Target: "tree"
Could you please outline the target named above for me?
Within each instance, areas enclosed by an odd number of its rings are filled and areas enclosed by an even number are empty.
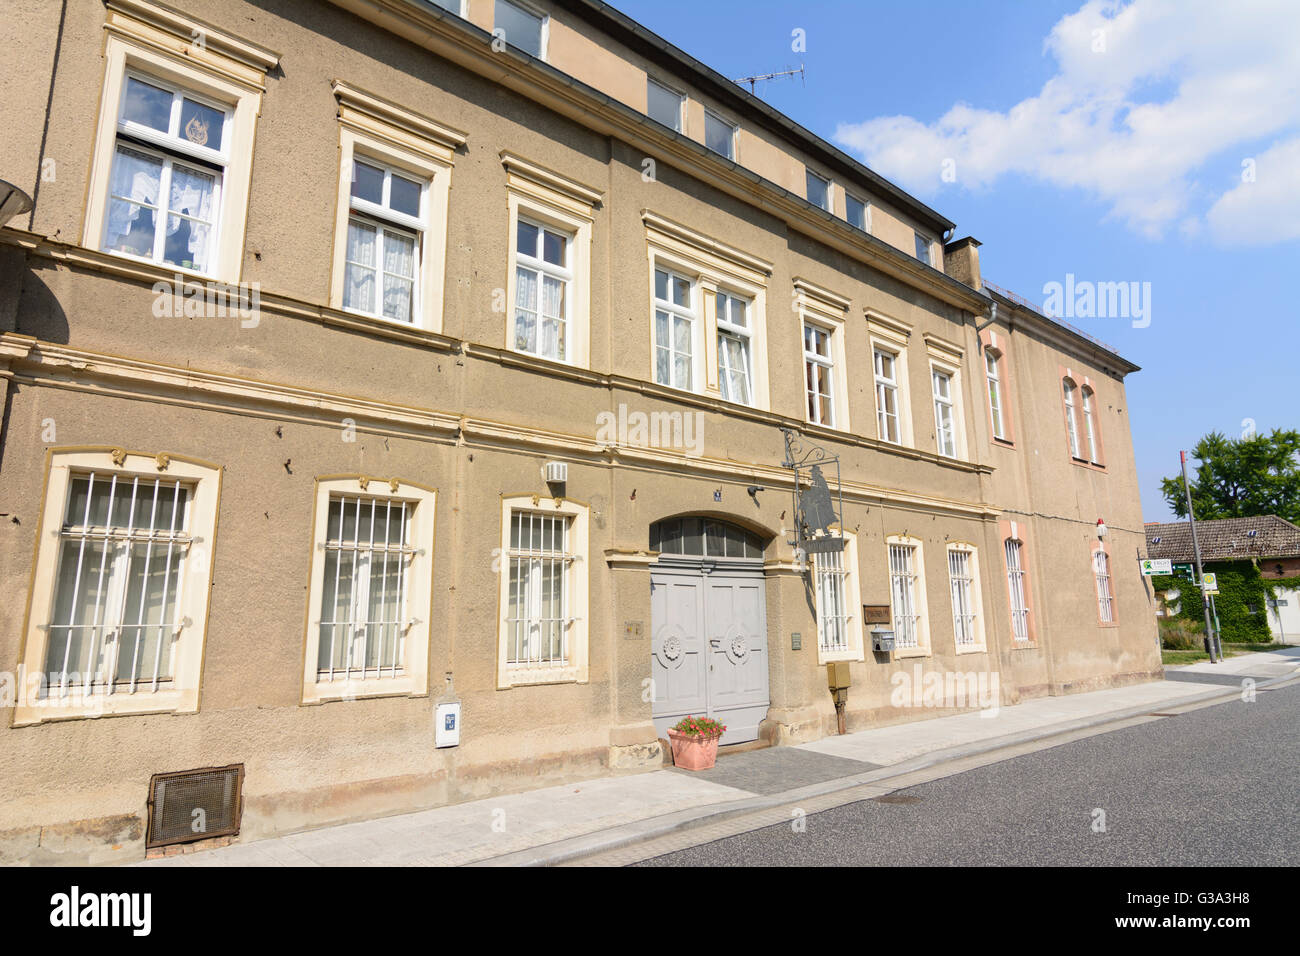
[[[1275,429],[1270,435],[1253,434],[1239,439],[1229,439],[1217,431],[1204,436],[1192,450],[1191,457],[1199,462],[1189,480],[1196,519],[1206,520],[1275,514],[1293,523],[1300,522],[1300,431]],[[1171,509],[1180,519],[1188,516],[1181,475],[1162,479],[1162,492]]]

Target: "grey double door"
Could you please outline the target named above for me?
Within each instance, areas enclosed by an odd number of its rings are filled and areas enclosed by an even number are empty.
[[[761,569],[684,566],[658,566],[651,571],[653,719],[660,736],[685,715],[710,716],[727,726],[722,745],[757,739],[758,727],[769,707],[769,687],[764,580]]]

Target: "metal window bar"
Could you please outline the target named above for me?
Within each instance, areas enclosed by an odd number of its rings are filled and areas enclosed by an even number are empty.
[[[973,576],[971,570],[971,554],[967,551],[958,549],[949,551],[949,566],[954,620],[955,638],[957,646],[970,646],[975,644],[975,612],[973,598]]]
[[[1009,539],[1005,543],[1005,548],[1011,609],[1013,636],[1016,641],[1027,642],[1029,638],[1028,621],[1029,612],[1026,599],[1025,573],[1021,565],[1021,545],[1019,541]]]
[[[409,544],[411,503],[358,496],[331,496],[327,521],[326,574],[333,563],[333,594],[328,598],[323,587],[320,627],[321,650],[318,654],[318,681],[351,680],[358,669],[362,680],[401,677],[404,673],[404,638],[409,626],[406,615],[408,573],[418,549]],[[375,528],[382,519],[382,541]]]
[[[89,693],[138,692],[143,677],[152,693],[171,679],[172,639],[178,636],[184,563],[192,540],[187,533],[190,491],[181,481],[132,476],[130,498],[119,497],[119,476],[89,472],[72,475],[63,525],[59,532],[60,556],[55,586],[55,612],[45,656],[48,686],[66,698],[73,686],[83,685]],[[92,564],[98,558],[98,569],[88,569],[96,584],[89,595],[82,593],[91,583],[83,578],[89,549]],[[159,564],[163,569],[157,603],[151,601],[151,569],[155,575]],[[61,620],[61,598],[71,566],[71,597],[66,606],[66,620]],[[150,501],[148,525],[137,526],[137,504]],[[72,509],[83,482],[86,496],[79,523]],[[170,508],[163,500],[166,523],[160,523],[159,499],[164,494],[171,496]],[[123,644],[130,640],[130,668],[123,672]],[[124,523],[115,515],[124,499],[128,510]],[[145,678],[144,667],[151,649],[154,657],[150,675]],[[103,524],[93,523],[103,505]],[[139,603],[130,622],[133,598]],[[76,561],[71,565],[70,554],[75,545]],[[146,619],[155,611],[157,621]],[[164,671],[163,656],[170,662]]]
[[[508,556],[510,565],[507,660],[509,664],[527,666],[563,666],[568,664],[568,627],[574,620],[568,616],[568,571],[575,558],[567,549],[569,519],[565,516],[517,511],[511,517],[510,546]]]
[[[1113,602],[1108,564],[1108,557],[1105,551],[1097,550],[1094,560],[1100,620],[1105,623],[1113,622]]]
[[[890,544],[889,554],[894,616],[897,630],[896,646],[904,648],[914,648],[918,646],[918,629],[919,615],[916,608],[915,589],[915,576],[913,565],[915,549],[907,545]]]
[[[827,552],[816,556],[819,588],[818,600],[821,647],[822,651],[843,651],[849,648],[849,624],[851,617],[846,608],[847,576],[842,552]]]

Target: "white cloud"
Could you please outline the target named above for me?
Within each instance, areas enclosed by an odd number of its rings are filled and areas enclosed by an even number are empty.
[[[957,186],[984,189],[1006,174],[1017,174],[1062,187],[1084,189],[1108,204],[1111,213],[1145,235],[1158,236],[1176,222],[1185,234],[1204,210],[1192,208],[1206,191],[1196,180],[1210,158],[1234,157],[1261,141],[1300,133],[1300,7],[1291,0],[1243,0],[1231,4],[1206,0],[1090,0],[1076,12],[1060,19],[1043,43],[1059,69],[1038,92],[1002,112],[958,102],[932,124],[902,115],[840,125],[834,137],[881,173],[925,195],[939,190],[944,159],[955,160]],[[1259,198],[1230,200],[1241,188],[1221,198],[1208,218],[1211,232],[1224,242],[1245,231],[1246,220],[1268,211]],[[1280,173],[1269,188],[1281,189]],[[1292,190],[1298,175],[1291,163]]]
[[[1254,165],[1243,167],[1241,183],[1218,199],[1207,214],[1206,218],[1215,235],[1226,243],[1261,244],[1300,238],[1300,136],[1274,145],[1254,160]]]

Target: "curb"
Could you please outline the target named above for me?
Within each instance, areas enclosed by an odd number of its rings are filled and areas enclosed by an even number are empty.
[[[1040,741],[1145,716],[1171,716],[1241,698],[1240,688],[1229,690],[1213,690],[1163,706],[1156,702],[1069,721],[933,751],[881,768],[772,795],[762,795],[670,813],[561,841],[474,862],[469,866],[552,866],[728,819],[802,800],[873,784],[888,793],[887,781],[939,765],[1036,741]],[[1256,689],[1267,689],[1300,679],[1300,672],[1256,682]]]

